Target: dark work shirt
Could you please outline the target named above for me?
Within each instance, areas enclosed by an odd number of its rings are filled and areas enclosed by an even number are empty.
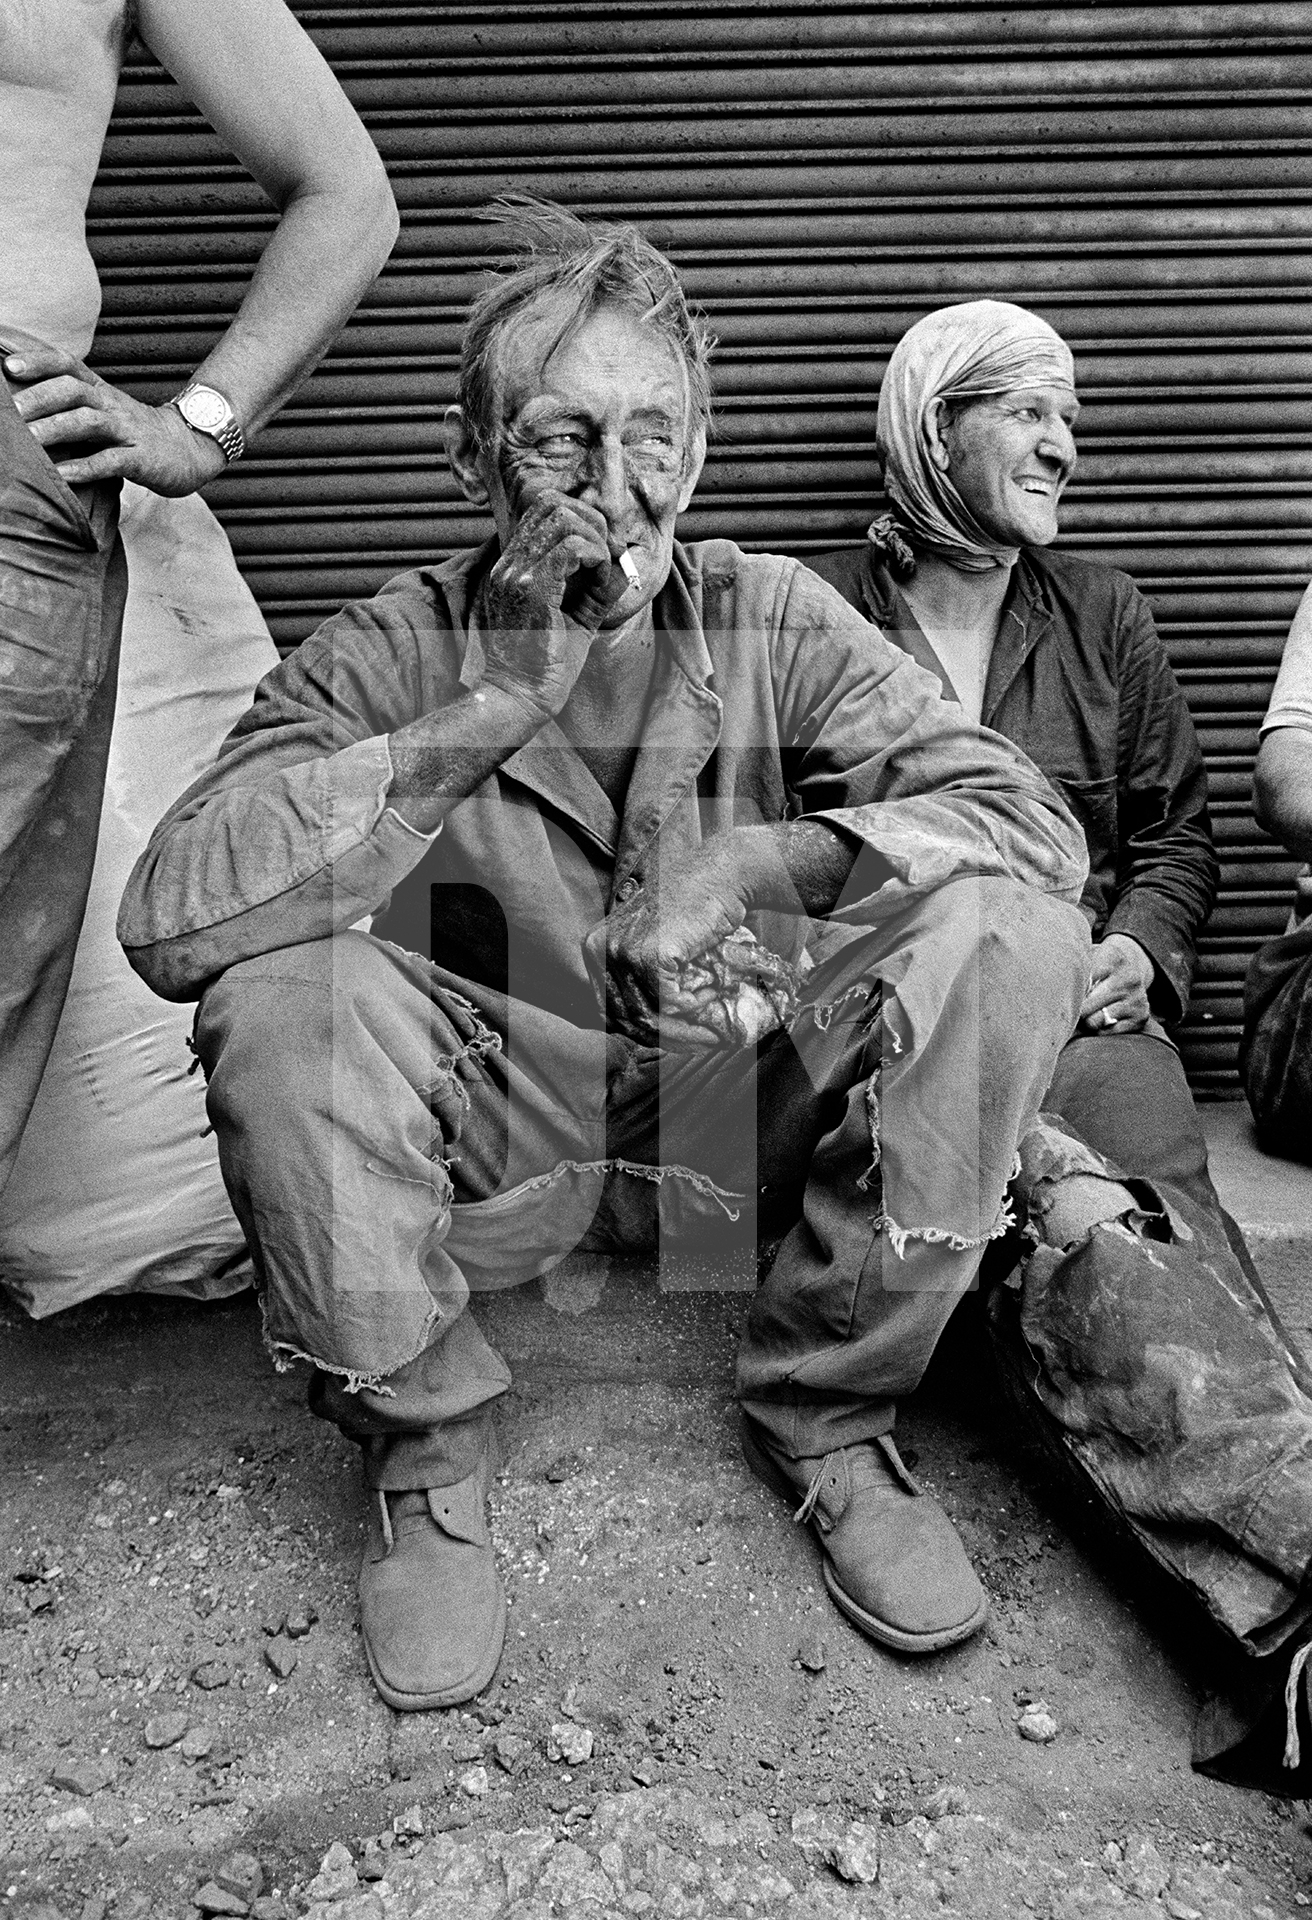
[[[1013,569],[985,685],[981,723],[1019,745],[1062,793],[1085,829],[1091,868],[1082,899],[1096,940],[1116,931],[1131,936],[1148,952],[1157,970],[1149,998],[1155,1013],[1169,1024],[1181,1018],[1188,998],[1198,931],[1213,903],[1219,874],[1206,805],[1206,778],[1195,728],[1143,597],[1127,575],[1104,565],[1059,552],[1026,548]],[[889,638],[940,677],[947,698],[953,693],[943,668],[872,542],[813,558],[807,563]]]

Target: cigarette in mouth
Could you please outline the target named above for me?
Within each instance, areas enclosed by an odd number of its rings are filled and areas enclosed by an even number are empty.
[[[618,564],[625,577],[629,588],[637,588],[640,584],[640,577],[636,566],[630,556],[628,549],[624,549],[618,557]]]

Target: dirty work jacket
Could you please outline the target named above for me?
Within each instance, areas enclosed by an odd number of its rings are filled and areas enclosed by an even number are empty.
[[[1195,961],[1195,937],[1215,897],[1218,873],[1207,810],[1206,777],[1193,723],[1142,596],[1125,573],[1063,553],[1025,548],[1013,570],[984,690],[982,722],[1019,745],[1062,792],[1085,830],[1091,867],[1082,902],[1097,941],[1116,931],[1132,936],[1149,954],[1157,970],[1149,997],[1155,1013],[1169,1025],[1183,1017]],[[810,565],[895,642],[938,676],[948,697],[955,697],[947,676],[872,541],[811,559]]]
[[[236,961],[349,928],[374,913],[374,930],[469,978],[487,979],[511,944],[511,993],[593,1026],[601,1012],[581,954],[584,935],[670,853],[681,854],[725,828],[806,814],[825,820],[869,850],[833,920],[870,921],[869,885],[892,907],[962,875],[1003,875],[1073,902],[1086,872],[1079,829],[1056,793],[1015,746],[966,722],[923,668],[872,630],[835,591],[788,558],[745,555],[725,541],[676,548],[672,572],[653,605],[660,650],[647,721],[621,819],[555,723],[549,723],[448,816],[435,837],[415,834],[389,806],[389,735],[481,678],[480,594],[496,543],[392,580],[373,600],[345,607],[266,678],[214,764],[175,804],[157,827],[126,889],[118,928],[133,965],[161,995],[186,1000]]]

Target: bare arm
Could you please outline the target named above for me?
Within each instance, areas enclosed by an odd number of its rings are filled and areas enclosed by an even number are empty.
[[[1299,858],[1312,861],[1312,730],[1290,725],[1278,727],[1264,736],[1259,750],[1254,781],[1254,808],[1258,824]]]
[[[397,214],[385,171],[372,142],[321,55],[281,0],[139,0],[142,37],[278,207],[280,216],[235,319],[193,376],[225,393],[247,435],[261,427],[312,371],[384,264],[397,234]],[[105,383],[69,356],[52,352],[48,360],[31,354],[6,362],[7,370],[26,384],[16,403],[43,445],[100,437],[109,443],[101,451],[60,463],[60,473],[74,483],[122,474],[168,495],[189,492],[223,470],[223,454],[214,442],[190,430],[172,407],[147,407]]]

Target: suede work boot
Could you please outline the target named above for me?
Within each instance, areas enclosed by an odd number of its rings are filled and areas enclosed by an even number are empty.
[[[832,1451],[821,1458],[793,1460],[779,1452],[751,1420],[743,1418],[743,1452],[756,1475],[798,1505],[795,1520],[810,1523],[822,1548],[825,1584],[838,1607],[870,1638],[905,1653],[933,1652],[968,1638],[985,1623],[987,1598],[946,1513],[913,1479],[889,1436]]]
[[[472,1475],[453,1486],[401,1492],[372,1492],[369,1513],[369,1532],[359,1578],[362,1635],[369,1668],[378,1692],[388,1705],[401,1711],[446,1707],[470,1700],[491,1680],[501,1656],[506,1622],[506,1604],[484,1511],[490,1467],[486,1455]]]

